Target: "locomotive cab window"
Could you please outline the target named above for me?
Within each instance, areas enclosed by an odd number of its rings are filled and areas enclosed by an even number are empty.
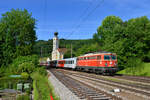
[[[111,56],[112,60],[116,60],[116,56],[114,55]]]
[[[110,56],[108,55],[104,55],[104,60],[110,60]]]

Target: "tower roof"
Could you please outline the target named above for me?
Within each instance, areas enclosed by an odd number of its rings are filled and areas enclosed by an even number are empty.
[[[54,32],[54,35],[57,36],[58,34],[58,32]]]

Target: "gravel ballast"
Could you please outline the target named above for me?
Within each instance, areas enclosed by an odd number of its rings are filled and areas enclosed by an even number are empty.
[[[50,83],[53,85],[54,89],[55,92],[58,97],[59,95],[60,100],[82,100],[80,99],[75,95],[65,86],[51,73],[48,69],[48,73],[50,74],[48,80],[49,78]]]

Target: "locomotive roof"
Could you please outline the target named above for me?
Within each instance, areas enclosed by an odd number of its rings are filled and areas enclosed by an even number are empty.
[[[107,52],[97,52],[93,53],[90,53],[79,56],[79,57],[86,56],[96,55],[101,54],[115,54],[117,53]]]
[[[60,59],[63,60],[73,60],[77,58],[78,57],[72,57],[74,58],[70,58]],[[58,61],[60,61],[59,59]]]

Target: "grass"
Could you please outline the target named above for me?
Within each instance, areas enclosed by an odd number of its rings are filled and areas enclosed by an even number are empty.
[[[16,100],[30,100],[30,96],[26,94],[18,96]]]
[[[134,68],[129,68],[119,71],[118,74],[132,75],[139,76],[150,76],[150,63],[144,63],[139,66]]]
[[[34,95],[34,100],[50,100],[50,95],[52,95],[54,99],[55,100],[61,100],[54,94],[54,90],[51,84],[49,83],[48,78],[49,77],[40,74],[36,72],[34,73],[33,73],[32,77],[34,81],[33,81]]]

